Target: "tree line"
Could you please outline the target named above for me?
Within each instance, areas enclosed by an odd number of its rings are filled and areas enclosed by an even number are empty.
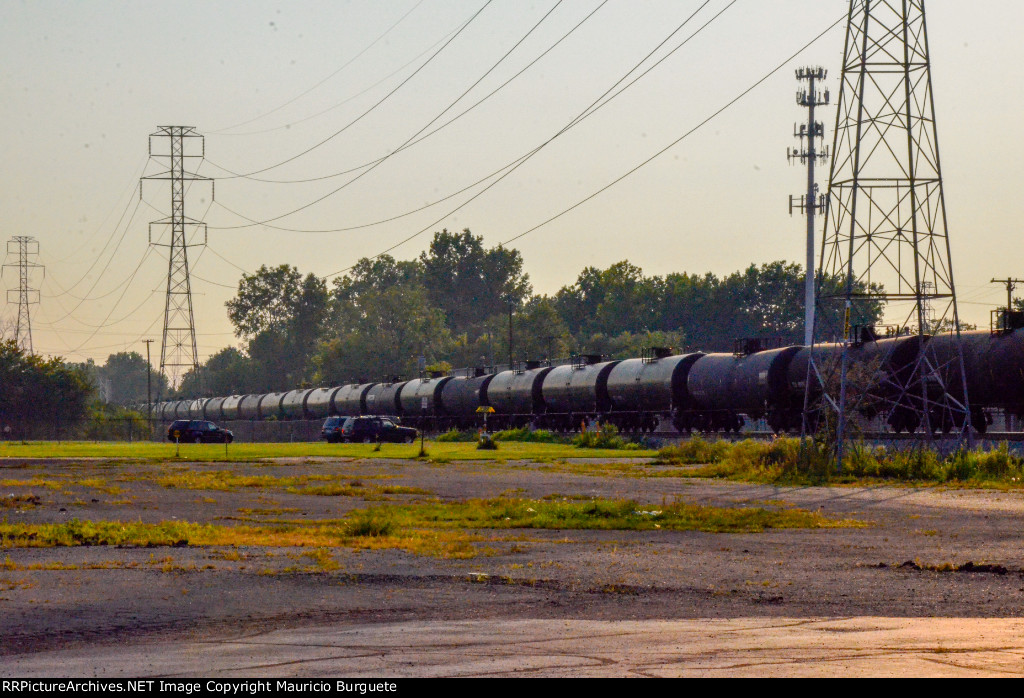
[[[87,419],[92,387],[84,372],[56,357],[47,359],[24,352],[14,340],[0,341],[0,439],[59,438],[72,433]]]

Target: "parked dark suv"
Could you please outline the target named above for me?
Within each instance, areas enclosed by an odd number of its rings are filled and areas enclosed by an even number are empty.
[[[341,434],[341,441],[370,443],[379,442],[412,443],[418,436],[417,429],[399,426],[389,417],[348,417],[343,424]]]
[[[202,420],[178,420],[173,422],[168,430],[168,440],[172,442],[183,442],[206,443],[214,442],[221,443],[231,443],[233,439],[233,432],[220,428],[211,422]]]
[[[337,443],[342,441],[342,427],[346,418],[341,416],[331,416],[323,424],[321,432],[321,438],[325,440],[329,443]]]

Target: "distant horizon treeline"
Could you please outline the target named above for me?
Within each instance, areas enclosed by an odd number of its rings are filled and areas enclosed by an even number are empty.
[[[412,261],[397,261],[389,255],[362,259],[346,274],[330,282],[287,265],[261,268],[253,274],[243,274],[236,297],[227,302],[228,315],[242,346],[222,349],[184,377],[178,390],[170,391],[161,375],[153,381],[154,396],[183,398],[276,391],[419,375],[420,371],[503,364],[509,359],[509,315],[512,320],[512,355],[515,360],[563,358],[573,354],[602,354],[613,360],[638,356],[645,347],[670,347],[679,351],[732,352],[737,338],[776,337],[789,344],[802,342],[804,306],[803,267],[779,260],[726,275],[678,273],[651,277],[627,260],[603,269],[585,267],[574,282],[551,296],[534,294],[519,251],[502,247],[484,248],[483,239],[467,230],[460,233],[436,232],[428,250]],[[93,373],[102,377],[109,400],[121,404],[145,400],[145,360],[134,353],[113,356]],[[824,287],[839,289],[842,281],[828,278]],[[841,318],[822,318],[826,325],[841,326]],[[882,313],[879,305],[868,320],[877,322]],[[131,380],[116,379],[122,369]]]

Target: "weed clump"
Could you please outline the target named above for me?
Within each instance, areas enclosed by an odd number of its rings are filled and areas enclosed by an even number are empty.
[[[1023,481],[1024,477],[1024,459],[1011,454],[1007,445],[993,451],[960,451],[944,457],[935,450],[926,448],[889,448],[855,444],[845,452],[841,469],[837,473],[829,448],[815,441],[802,442],[794,438],[778,438],[766,443],[749,440],[730,444],[724,441],[708,442],[698,437],[678,445],[662,448],[655,463],[680,465],[684,464],[704,466],[689,472],[692,476],[793,484],[825,482],[836,479],[848,481],[862,479],[908,482],[969,482],[978,484]]]
[[[577,436],[572,443],[576,446],[582,448],[617,450],[639,450],[639,445],[627,441],[620,436],[618,428],[612,424],[603,424],[595,431],[586,431]]]
[[[472,431],[460,431],[454,428],[449,431],[436,437],[435,441],[443,443],[471,443],[476,441],[477,437],[476,433]]]
[[[676,445],[667,446],[659,450],[658,455],[655,461],[657,464],[678,465],[702,465],[720,463],[730,449],[731,445],[725,441],[708,442],[699,436]]]
[[[494,440],[497,441],[531,443],[566,443],[566,440],[547,430],[539,429],[535,430],[528,427],[524,427],[517,429],[504,430],[494,434]]]
[[[354,537],[385,537],[394,534],[396,527],[394,522],[390,517],[378,510],[360,511],[350,516],[347,522],[347,533]]]

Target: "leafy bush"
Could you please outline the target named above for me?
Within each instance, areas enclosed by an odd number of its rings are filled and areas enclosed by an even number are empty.
[[[435,440],[438,442],[463,443],[471,443],[477,440],[477,436],[476,432],[470,431],[459,431],[455,429],[451,429],[451,430],[438,436]]]
[[[725,441],[708,442],[699,436],[676,445],[667,446],[659,450],[656,462],[662,464],[683,465],[714,464],[720,462],[731,449],[731,444]]]
[[[833,453],[829,447],[814,441],[803,442],[794,438],[780,438],[769,442],[747,441],[731,443],[724,441],[708,442],[698,438],[659,450],[658,463],[680,465],[704,465],[693,474],[707,477],[749,479],[764,482],[815,482],[827,480],[837,475],[843,478],[865,478],[906,482],[989,481],[1003,481],[1024,478],[1024,458],[1011,454],[1007,445],[990,452],[958,452],[944,458],[936,451],[928,448],[889,448],[856,444],[846,450],[841,473],[834,473]]]
[[[583,432],[574,439],[572,443],[576,446],[582,448],[617,450],[636,450],[639,446],[629,443],[619,435],[618,428],[611,424],[604,424],[599,426],[598,430]]]
[[[498,432],[493,436],[495,441],[535,443],[564,443],[566,440],[558,436],[547,430],[540,429],[534,430],[527,427],[523,427],[518,429],[511,429]]]

